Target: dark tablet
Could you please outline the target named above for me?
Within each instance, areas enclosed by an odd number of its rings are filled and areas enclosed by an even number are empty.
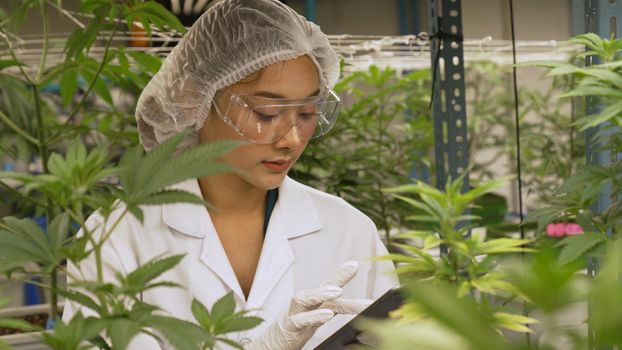
[[[402,299],[399,288],[395,288],[388,291],[369,306],[349,322],[342,327],[315,348],[315,350],[341,350],[347,345],[357,343],[356,337],[359,335],[360,331],[354,328],[353,324],[362,317],[369,318],[387,318],[390,312],[399,308],[402,303]]]

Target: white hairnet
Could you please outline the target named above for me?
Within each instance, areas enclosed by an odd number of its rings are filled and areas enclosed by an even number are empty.
[[[285,5],[275,0],[223,0],[212,7],[199,18],[164,61],[162,67],[146,86],[138,100],[136,115],[141,143],[148,151],[169,137],[187,129],[191,130],[188,138],[179,148],[185,148],[198,142],[198,133],[209,113],[215,92],[239,81],[262,68],[280,61],[292,59],[307,54],[317,66],[320,77],[320,86],[332,87],[339,77],[339,59],[318,26],[308,21]]]

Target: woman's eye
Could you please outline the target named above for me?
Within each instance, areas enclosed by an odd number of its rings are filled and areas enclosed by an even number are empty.
[[[268,114],[257,112],[255,112],[256,117],[262,121],[271,121],[278,116],[276,115],[278,114]]]
[[[301,119],[305,120],[309,120],[317,118],[317,113],[315,112],[299,112],[298,114]]]

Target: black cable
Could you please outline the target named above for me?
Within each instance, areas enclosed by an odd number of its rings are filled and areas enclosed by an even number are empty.
[[[513,7],[513,0],[509,0],[512,47],[513,63],[512,69],[513,75],[513,88],[514,96],[515,118],[516,155],[518,186],[518,192],[519,212],[520,222],[519,226],[521,239],[525,238],[523,223],[524,218],[522,192],[522,183],[521,154],[520,133],[519,110],[519,103],[517,81],[517,72],[516,47],[515,43],[516,39],[515,34],[514,16]]]
[[[433,67],[432,70],[432,80],[431,84],[432,84],[430,100],[428,109],[431,110],[432,108],[435,96],[435,90],[437,78],[437,72],[441,54],[440,53],[441,41],[440,37],[437,41],[438,43],[436,51],[437,55],[434,61]]]
[[[434,102],[435,94],[435,87],[436,85],[439,66],[441,55],[442,42],[445,38],[453,39],[462,44],[464,39],[462,35],[456,35],[451,33],[447,33],[443,31],[442,26],[442,17],[437,16],[437,32],[429,36],[430,44],[430,53],[436,51],[437,55],[434,60],[432,67],[432,83],[431,81],[432,86],[430,100],[428,109],[431,110]],[[437,39],[436,50],[433,50],[433,39]]]
[[[520,132],[519,109],[519,103],[517,81],[517,72],[516,47],[515,43],[516,39],[515,34],[514,16],[513,7],[513,0],[509,0],[512,47],[513,65],[512,64],[515,116],[515,126],[516,148],[517,175],[518,179],[518,191],[519,213],[520,220],[519,225],[521,239],[525,238],[523,223],[524,218],[522,194],[522,182],[521,155]],[[527,344],[527,348],[531,350],[531,342],[530,333],[525,333]],[[528,314],[526,301],[523,301],[523,315],[527,316]],[[524,259],[524,251],[520,254]]]
[[[428,109],[431,110],[432,108],[435,96],[435,88],[437,77],[437,72],[441,54],[440,53],[442,36],[440,34],[441,30],[441,19],[438,15],[436,19],[437,23],[437,33],[433,33],[429,38],[430,42],[430,54],[436,52],[437,55],[434,61],[431,74],[432,74],[432,84],[430,100]],[[435,37],[438,44],[436,50],[432,47]]]

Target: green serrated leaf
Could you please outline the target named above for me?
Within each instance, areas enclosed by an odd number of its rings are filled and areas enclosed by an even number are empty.
[[[254,328],[263,322],[262,318],[251,316],[246,316],[244,317],[239,317],[228,320],[221,331],[221,335],[222,334],[233,332],[238,332],[248,330]]]
[[[456,298],[456,291],[441,285],[423,284],[420,283],[408,288],[408,294],[414,299],[424,312],[434,319],[469,341],[473,349],[488,350],[496,350],[504,348],[504,342],[500,335],[495,332],[492,326],[493,322],[492,315],[487,315],[471,298]]]
[[[10,67],[19,66],[25,66],[25,64],[19,61],[13,60],[0,60],[0,70]]]
[[[158,72],[161,66],[162,62],[160,58],[156,56],[151,55],[144,52],[136,51],[128,51],[127,54],[137,63],[145,69],[151,73],[154,74]]]
[[[54,256],[51,251],[45,234],[36,222],[31,219],[19,219],[12,217],[5,217],[3,220],[7,230],[5,235],[0,236],[0,240],[6,238],[10,240],[2,245],[7,247],[12,245],[15,248],[23,249],[32,253],[31,261],[35,261],[43,263],[54,263]]]
[[[0,318],[0,327],[24,331],[29,332],[42,330],[40,327],[20,319],[6,319]]]
[[[216,161],[220,157],[242,143],[234,141],[221,141],[192,147],[173,157],[172,156],[175,149],[183,139],[184,134],[174,136],[149,152],[138,165],[134,163],[134,168],[129,168],[127,176],[134,176],[136,186],[140,186],[141,193],[145,196],[185,180],[212,175],[233,170],[230,166]]]
[[[125,277],[123,282],[124,286],[129,286],[137,288],[143,288],[150,282],[175,266],[183,259],[184,255],[181,254],[161,259],[153,259],[131,272]]]
[[[144,223],[144,214],[142,210],[137,206],[133,204],[128,203],[127,208],[128,211],[138,220],[142,223],[143,221]]]
[[[598,125],[602,124],[619,115],[622,114],[622,101],[618,101],[608,106],[601,112],[597,114],[584,117],[578,119],[574,124],[575,125],[579,126],[581,131],[585,131],[585,130]]]
[[[68,106],[71,102],[75,95],[77,90],[78,84],[77,70],[74,68],[69,68],[64,71],[61,78],[59,86],[60,86],[60,92],[62,100],[63,106]]]
[[[219,323],[226,319],[234,314],[236,305],[232,292],[231,292],[217,300],[212,307],[210,317],[213,323]]]
[[[80,54],[86,43],[83,39],[84,35],[84,29],[80,28],[76,28],[70,35],[65,44],[65,49],[66,55],[68,59],[74,59]]]
[[[176,349],[193,350],[203,350],[206,345],[211,348],[213,342],[213,338],[209,333],[192,323],[170,317],[151,315],[145,322],[146,326],[151,327],[159,331]]]
[[[60,177],[65,177],[69,176],[68,169],[62,156],[56,153],[52,153],[48,161],[48,169],[50,173],[56,175]]]
[[[92,84],[93,86],[93,91],[101,98],[110,105],[113,106],[113,100],[108,88],[108,87],[102,79],[101,75],[96,75],[96,71],[92,71],[91,69],[87,68],[80,69],[80,73],[84,76],[87,81],[89,86]]]
[[[82,305],[83,305],[99,314],[100,310],[99,306],[92,298],[85,294],[75,290],[57,289],[57,293],[62,296],[69,300],[72,300]]]
[[[524,333],[533,333],[533,330],[528,327],[529,324],[539,323],[537,319],[532,318],[517,314],[513,314],[502,312],[496,312],[494,315],[495,319],[499,326],[513,331]]]
[[[236,349],[243,350],[244,350],[243,346],[242,346],[236,342],[226,338],[220,337],[216,338],[215,337],[216,342],[221,342],[226,344]]]
[[[131,339],[140,333],[141,327],[136,323],[126,319],[119,318],[107,325],[106,330],[106,335],[110,338],[112,345],[111,343],[113,349],[126,349]]]
[[[210,330],[211,332],[212,326],[210,316],[208,309],[201,303],[200,303],[195,297],[192,302],[191,309],[193,315],[195,319],[205,330]]]
[[[524,248],[523,246],[529,243],[529,240],[516,239],[510,238],[501,238],[497,239],[494,239],[483,242],[477,251],[482,254],[498,254],[503,253],[522,252],[526,252],[533,251],[532,249]]]
[[[558,259],[559,263],[563,265],[570,263],[577,259],[590,250],[600,244],[606,241],[607,239],[603,234],[587,233],[585,234],[567,237],[560,241],[558,245],[563,246]]]
[[[165,25],[183,34],[186,30],[177,17],[160,4],[155,2],[144,2],[132,6],[130,11],[125,15],[130,17],[147,18],[152,22],[160,26]]]
[[[62,260],[62,250],[64,242],[68,238],[69,234],[69,216],[67,213],[63,213],[63,214],[56,216],[48,226],[48,231],[47,235],[49,242],[49,248],[55,257],[55,260]]]

